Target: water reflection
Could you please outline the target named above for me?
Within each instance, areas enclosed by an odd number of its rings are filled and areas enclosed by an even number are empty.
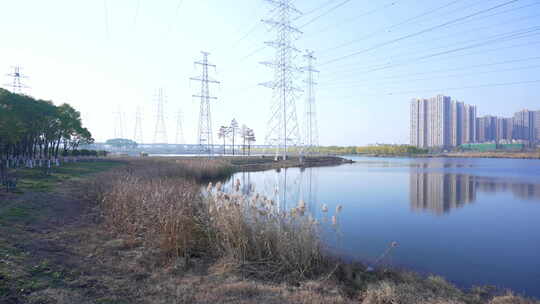
[[[269,199],[273,200],[280,211],[287,211],[292,208],[297,206],[301,200],[306,204],[306,208],[310,214],[315,215],[320,206],[317,197],[317,190],[318,186],[316,172],[316,168],[288,169],[285,168],[260,172],[244,172],[234,175],[234,181],[239,178],[241,186],[240,190],[243,195],[248,196],[258,193],[265,196]],[[232,189],[233,179],[226,186]],[[256,176],[255,181],[251,176]]]
[[[429,170],[434,168],[467,167],[466,164],[434,164],[423,163],[410,166],[409,175],[409,199],[410,209],[416,212],[430,212],[437,215],[444,215],[454,210],[476,202],[478,193],[512,193],[517,199],[540,201],[540,184],[528,182],[523,180],[513,180],[506,178],[473,175]],[[306,168],[304,169],[280,169],[261,172],[243,172],[235,175],[234,180],[240,180],[242,194],[248,196],[258,193],[274,201],[278,210],[285,211],[298,206],[300,201],[305,202],[308,212],[314,216],[323,215],[321,211],[322,202],[319,202],[317,195],[319,186],[318,179],[319,170],[315,168]]]
[[[438,215],[442,215],[448,213],[452,210],[476,202],[477,192],[495,193],[500,192],[511,192],[517,198],[523,199],[540,200],[540,184],[535,184],[518,181],[506,181],[499,178],[479,176],[464,174],[454,174],[435,172],[419,172],[411,169],[410,174],[410,205],[412,210],[417,211],[429,211]]]

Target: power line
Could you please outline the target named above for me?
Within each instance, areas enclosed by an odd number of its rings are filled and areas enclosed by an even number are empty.
[[[372,72],[390,68],[392,67],[406,65],[410,64],[414,62],[424,60],[430,58],[452,53],[483,46],[503,41],[507,41],[526,37],[531,36],[537,35],[540,33],[536,33],[531,35],[525,35],[540,30],[540,27],[535,27],[535,28],[525,32],[521,33],[512,34],[507,37],[499,38],[477,43],[462,47],[456,48],[449,50],[422,56],[401,63],[373,69],[366,71],[368,72]]]
[[[426,78],[417,78],[415,79],[407,78],[403,80],[407,82],[423,81],[435,79],[441,79],[450,78],[471,76],[475,76],[485,74],[497,73],[504,72],[519,71],[523,70],[536,69],[540,68],[540,65],[536,65],[534,66],[527,66],[511,68],[490,70],[488,71],[470,73],[458,74],[445,75]],[[361,84],[366,83],[366,79],[365,81],[353,83],[337,83],[333,85],[322,86],[328,88],[328,87],[335,88],[337,87],[342,88],[353,88],[361,86]],[[376,84],[397,84],[393,81],[389,82],[385,82],[379,83]],[[340,84],[344,85],[346,86],[340,86]]]
[[[140,1],[142,0],[136,0],[137,2],[136,1],[136,6],[134,18],[133,26],[135,29],[135,27],[137,23],[138,16],[140,7]]]
[[[396,42],[417,36],[430,32],[437,29],[442,28],[455,23],[499,8],[511,4],[520,0],[511,0],[486,9],[481,10],[471,14],[458,18],[454,19],[432,27],[410,34],[378,44],[369,48],[365,49],[343,56],[332,59],[325,62],[321,64],[321,66],[353,57],[362,53],[368,52],[381,47],[392,44]]]
[[[169,34],[172,30],[174,22],[178,16],[180,9],[184,1],[183,0],[179,0],[174,13],[173,18],[170,23],[168,29],[167,34]]]
[[[429,92],[438,92],[454,90],[461,90],[482,88],[510,86],[531,84],[540,83],[540,78],[539,80],[521,81],[516,82],[496,83],[492,83],[476,85],[469,86],[455,87],[451,87],[434,89],[430,89],[414,90],[406,91],[388,92],[380,94],[375,93],[373,94],[361,94],[371,96],[390,95],[400,95],[420,93]],[[336,99],[346,100],[354,98],[358,98],[359,94],[349,96],[342,98],[338,98]]]
[[[344,43],[337,46],[322,50],[321,53],[325,53],[329,51],[332,51],[357,42],[373,36],[381,32],[384,32],[396,27],[401,26],[423,17],[450,6],[462,0],[454,0],[444,5],[427,11],[420,14],[407,19],[399,23],[392,25],[388,27],[382,28],[369,34],[353,40]]]
[[[106,38],[109,39],[110,35],[109,27],[108,6],[107,0],[104,0],[104,14],[105,24]]]
[[[381,7],[368,11],[349,19],[345,20],[343,20],[334,24],[332,24],[320,30],[314,31],[312,33],[304,35],[304,37],[308,37],[325,32],[330,29],[339,26],[343,24],[348,23],[355,21],[356,21],[361,17],[363,17],[374,14],[384,9],[386,9],[392,6],[394,6],[397,1],[393,1]]]
[[[400,53],[406,56],[400,56],[388,59],[385,63],[372,65],[368,66],[358,67],[352,70],[338,71],[333,72],[341,74],[349,72],[360,71],[364,71],[364,69],[368,69],[384,67],[391,66],[399,66],[399,63],[390,63],[400,58],[405,58],[401,61],[405,61],[407,63],[411,63],[411,60],[415,60],[417,57],[410,58],[408,54]],[[520,30],[493,35],[485,39],[492,39],[494,43],[499,42],[494,38],[500,38],[504,41],[511,40],[510,38],[514,39],[523,38],[527,36],[520,36],[513,38],[511,34],[523,34],[519,31],[536,30],[534,27],[530,27],[523,30]],[[430,50],[429,51],[440,49],[445,49],[443,48],[474,42],[478,42],[478,39],[470,39],[463,41],[444,46],[440,46]],[[411,52],[409,53],[415,55],[422,51],[426,51],[425,47]],[[430,40],[430,42],[437,41],[436,40]],[[455,36],[453,35],[447,36],[448,37]],[[503,24],[508,24],[507,22]]]
[[[410,73],[380,78],[381,79],[396,79],[405,78],[410,79],[410,76],[417,76],[426,75],[456,71],[467,70],[478,68],[490,67],[492,66],[503,65],[513,63],[527,62],[528,61],[540,60],[540,56],[532,57],[517,59],[501,61],[481,64],[473,65],[468,65],[463,67],[439,69],[426,72],[414,73],[412,74]],[[360,81],[367,81],[372,79],[363,79]],[[328,82],[327,84],[323,86],[328,86]],[[356,84],[360,84],[357,81]],[[335,83],[340,84],[341,83]]]
[[[338,0],[329,0],[327,1],[321,5],[318,6],[308,11],[294,19],[295,20],[305,17],[321,9],[322,9],[327,6],[333,2],[337,1]]]
[[[302,28],[308,25],[325,16],[348,3],[349,2],[352,0],[345,0],[335,6],[331,8],[325,12],[313,18],[307,22],[301,25],[299,28]]]

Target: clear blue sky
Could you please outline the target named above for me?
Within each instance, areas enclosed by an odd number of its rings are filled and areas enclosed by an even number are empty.
[[[198,74],[192,62],[199,59],[201,50],[211,51],[210,60],[218,66],[214,78],[223,82],[211,92],[219,98],[212,106],[213,131],[233,118],[255,129],[260,144],[264,137],[270,104],[270,91],[256,84],[272,79],[272,71],[257,63],[272,59],[273,50],[265,49],[245,58],[274,37],[259,21],[269,16],[270,6],[263,0],[159,0],[68,0],[20,0],[0,2],[0,71],[8,73],[11,65],[20,64],[28,77],[29,93],[34,97],[53,100],[57,103],[68,102],[81,111],[85,123],[99,142],[113,136],[114,114],[120,106],[125,114],[124,132],[128,138],[133,136],[135,109],[138,104],[144,108],[144,139],[149,143],[153,139],[155,116],[154,91],[162,86],[167,96],[166,111],[169,142],[174,142],[177,110],[181,108],[184,114],[184,131],[187,141],[195,143],[199,102],[190,97],[198,90],[198,83],[190,83],[189,78]],[[302,28],[304,34],[297,42],[298,50],[313,49],[318,60],[320,73],[317,91],[318,116],[321,144],[360,145],[378,142],[408,143],[409,100],[414,97],[427,97],[440,93],[478,106],[479,114],[509,115],[523,108],[540,109],[539,82],[521,85],[468,88],[480,85],[540,80],[540,5],[540,1],[518,0],[494,10],[393,42],[394,39],[417,33],[504,3],[509,0],[486,1],[462,0],[391,0],[387,1],[343,0],[297,0],[296,7],[307,14],[296,21],[299,27],[320,15],[325,14]],[[303,97],[297,100],[297,110],[302,117]],[[360,53],[342,60],[334,60],[356,52]],[[357,42],[338,48],[334,48],[352,40]],[[314,12],[308,13],[326,3],[330,4]],[[340,3],[345,3],[333,11],[327,11]],[[9,80],[3,77],[1,85]]]

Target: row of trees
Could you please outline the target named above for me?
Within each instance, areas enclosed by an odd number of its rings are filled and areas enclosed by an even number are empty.
[[[374,146],[358,146],[340,147],[336,146],[320,147],[318,149],[321,153],[338,154],[372,154],[395,155],[405,155],[424,154],[429,152],[427,150],[418,148],[414,146],[408,145],[376,145]]]
[[[90,132],[82,126],[80,113],[68,104],[56,106],[50,101],[35,99],[29,96],[12,93],[0,88],[0,159],[29,159],[56,158],[60,155],[65,155],[76,150],[79,146],[94,143]]]
[[[226,154],[226,143],[227,139],[230,139],[232,143],[232,155],[235,155],[235,141],[239,136],[242,141],[242,147],[243,155],[246,155],[246,143],[248,151],[247,153],[249,156],[251,151],[251,144],[256,141],[254,130],[250,128],[243,124],[241,128],[236,120],[237,119],[233,119],[229,126],[221,126],[218,132],[218,137],[223,140],[223,154]]]

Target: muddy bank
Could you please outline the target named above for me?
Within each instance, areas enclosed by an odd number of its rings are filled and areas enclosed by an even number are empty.
[[[298,168],[333,166],[344,164],[354,163],[355,162],[341,157],[329,156],[312,156],[301,159],[298,157],[291,157],[286,160],[281,159],[277,161],[271,157],[260,157],[234,158],[229,160],[234,169],[240,171],[259,171],[264,170],[295,167]]]

